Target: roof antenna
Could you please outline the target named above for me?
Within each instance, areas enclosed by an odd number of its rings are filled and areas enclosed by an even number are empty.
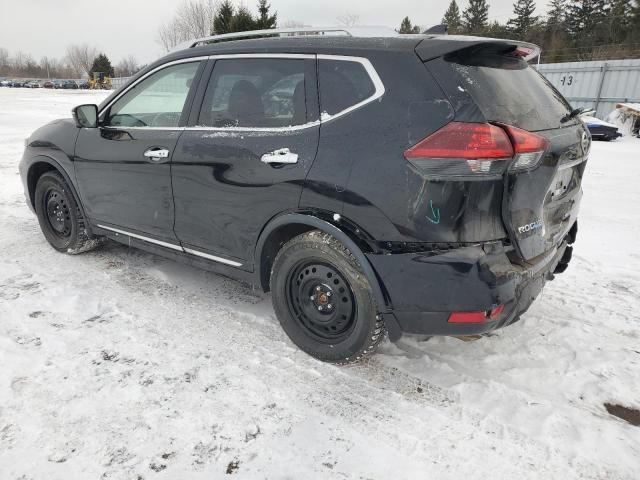
[[[423,34],[430,34],[445,35],[447,34],[448,26],[444,24],[440,24],[431,27],[423,32]]]

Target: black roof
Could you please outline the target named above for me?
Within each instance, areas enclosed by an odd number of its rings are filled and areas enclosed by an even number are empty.
[[[173,52],[161,59],[163,62],[196,56],[205,56],[238,53],[310,53],[355,55],[373,51],[404,52],[413,50],[425,37],[421,36],[391,37],[357,37],[329,35],[325,36],[307,36],[279,37],[230,40],[208,44]]]

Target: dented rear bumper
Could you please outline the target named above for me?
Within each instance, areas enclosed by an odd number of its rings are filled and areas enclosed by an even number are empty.
[[[414,253],[379,255],[367,254],[393,309],[385,315],[391,338],[398,337],[403,333],[434,335],[467,335],[484,333],[514,323],[528,308],[554,273],[564,270],[570,259],[571,249],[566,239],[532,265],[524,267],[511,262],[504,247],[494,244],[472,246],[457,248],[441,253]],[[499,306],[505,306],[501,314],[478,323],[449,323],[449,317],[452,312],[467,312],[490,311]]]

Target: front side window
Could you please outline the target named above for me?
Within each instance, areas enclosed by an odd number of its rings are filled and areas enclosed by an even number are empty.
[[[167,67],[151,75],[133,87],[113,104],[109,110],[104,124],[108,126],[129,127],[177,127],[192,83],[200,62],[190,62]]]
[[[335,115],[372,97],[377,92],[374,83],[362,63],[349,60],[336,60],[320,59],[318,66],[321,112],[331,115]]]
[[[284,59],[274,58],[256,59],[225,59],[216,61],[213,73],[207,89],[198,122],[200,126],[223,128],[243,127],[248,128],[279,128],[306,124],[306,103],[304,65],[304,59]]]

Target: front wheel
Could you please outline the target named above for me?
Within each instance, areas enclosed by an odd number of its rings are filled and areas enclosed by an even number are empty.
[[[35,191],[35,209],[41,229],[45,237],[52,247],[61,252],[76,254],[88,251],[100,245],[100,239],[89,236],[86,227],[86,221],[83,216],[75,198],[70,188],[59,173],[51,171],[43,174],[38,180]]]
[[[369,283],[358,262],[351,252],[332,236],[316,230],[296,237],[284,245],[276,257],[271,272],[271,288],[275,312],[284,330],[292,341],[305,352],[323,361],[342,364],[354,362],[373,352],[385,335],[384,321],[379,316]]]

